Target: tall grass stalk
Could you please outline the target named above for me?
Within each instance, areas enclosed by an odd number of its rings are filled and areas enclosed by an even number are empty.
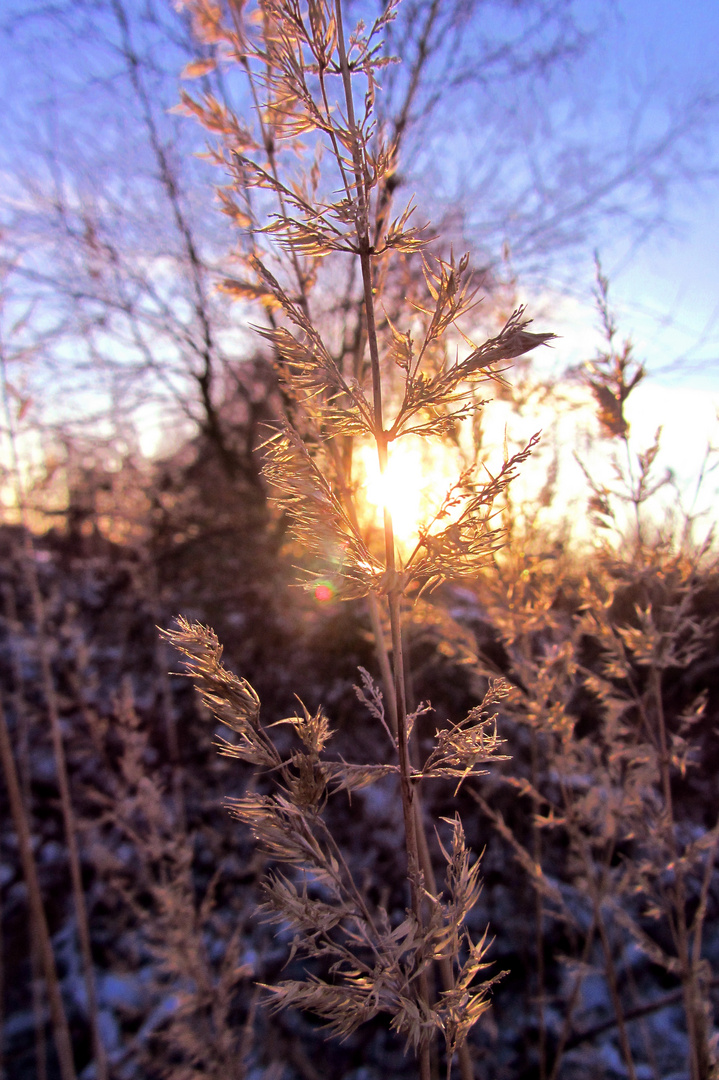
[[[40,679],[48,715],[70,873],[82,967],[87,998],[88,1018],[91,1032],[98,1080],[108,1080],[107,1059],[99,1028],[97,995],[88,916],[83,883],[76,817],[73,806],[57,696],[51,666],[44,605],[38,577],[34,547],[17,443],[16,429],[10,400],[8,366],[4,345],[0,341],[0,377],[11,459],[11,469],[16,505],[20,513],[23,527],[23,565],[27,587],[30,595],[40,664]],[[47,976],[47,962],[44,957],[44,963]]]
[[[10,637],[10,660],[13,682],[13,691],[10,699],[16,719],[16,750],[20,788],[28,820],[32,821],[32,805],[30,751],[30,725],[21,664],[18,652],[16,637],[20,629],[15,592],[12,585],[8,584],[3,588],[4,614]],[[33,932],[33,913],[29,910],[32,1009],[35,1029],[35,1048],[37,1080],[46,1080],[47,1072],[42,959],[38,944],[38,935]]]
[[[639,1040],[629,1023],[681,999],[686,1025],[686,1071],[691,1080],[714,1080],[719,1066],[704,935],[719,842],[719,823],[710,799],[699,815],[692,803],[705,780],[690,782],[690,768],[701,764],[707,694],[691,687],[689,673],[699,657],[712,650],[717,621],[706,608],[717,565],[708,545],[687,544],[691,526],[675,519],[663,534],[649,501],[670,482],[666,474],[655,475],[660,436],[646,449],[635,449],[625,411],[627,401],[644,376],[644,367],[634,360],[631,343],[617,344],[615,322],[608,305],[608,283],[598,266],[597,298],[606,344],[584,373],[597,407],[599,434],[607,443],[611,483],[603,483],[601,469],[585,470],[589,484],[589,508],[606,543],[598,542],[591,570],[561,565],[559,553],[527,558],[527,573],[510,564],[499,588],[491,578],[484,581],[484,605],[505,651],[508,678],[517,688],[506,710],[527,732],[531,750],[525,773],[508,777],[510,784],[532,803],[531,837],[510,826],[483,793],[473,792],[482,810],[522,866],[535,889],[545,925],[559,921],[571,935],[575,969],[551,1063],[542,1067],[557,1080],[567,1050],[612,1028],[627,1076],[640,1075]],[[581,983],[593,960],[602,977],[614,1018],[581,1031],[572,1030],[580,1005]],[[641,955],[679,983],[679,990],[649,1006],[637,1001]],[[577,888],[571,905],[547,877],[558,858]],[[644,1040],[647,1059],[653,1067],[654,1051],[648,1035]],[[677,793],[686,791],[687,805],[682,806]]]
[[[352,765],[325,756],[331,727],[322,710],[277,721],[292,727],[302,748],[283,757],[259,717],[259,702],[251,687],[223,668],[219,644],[208,629],[184,622],[169,635],[185,654],[206,705],[240,737],[223,749],[273,775],[277,793],[236,799],[233,809],[273,858],[296,868],[293,877],[273,876],[267,882],[268,906],[297,931],[296,947],[308,957],[335,958],[330,979],[288,980],[272,990],[277,1005],[304,1006],[324,1017],[332,1031],[344,1036],[380,1011],[390,1013],[392,1025],[416,1052],[420,1080],[435,1074],[435,1036],[445,1036],[447,1077],[457,1052],[463,1080],[473,1075],[466,1036],[487,1007],[490,982],[482,976],[486,941],[472,942],[464,923],[479,894],[478,863],[473,863],[458,816],[451,821],[444,892],[437,889],[420,803],[422,782],[433,777],[455,777],[458,785],[498,752],[492,711],[505,691],[498,683],[468,716],[437,731],[434,749],[422,754],[413,729],[425,707],[409,712],[403,641],[403,606],[410,596],[450,578],[473,576],[503,542],[492,507],[536,443],[536,439],[491,470],[467,469],[447,491],[439,491],[435,518],[420,527],[413,552],[403,555],[398,548],[391,505],[383,505],[382,546],[375,546],[361,519],[354,455],[359,442],[373,446],[382,478],[387,474],[392,444],[409,435],[440,441],[476,409],[475,384],[500,381],[505,362],[548,341],[552,335],[531,333],[519,309],[496,336],[477,346],[457,327],[476,303],[468,257],[421,256],[429,235],[412,224],[413,203],[391,217],[404,115],[389,140],[374,115],[381,71],[390,63],[381,38],[397,7],[393,0],[372,25],[346,33],[342,0],[263,0],[255,11],[231,0],[224,9],[196,0],[188,4],[198,36],[211,51],[186,73],[199,76],[213,63],[238,63],[256,111],[254,120],[239,119],[227,102],[183,92],[181,110],[199,119],[220,140],[209,156],[231,174],[231,184],[219,191],[224,210],[242,230],[241,274],[224,282],[225,290],[244,300],[261,301],[267,318],[259,331],[272,347],[287,413],[265,447],[265,475],[307,554],[329,568],[340,600],[367,597],[385,695],[366,674],[359,696],[390,734],[396,760],[385,765]],[[402,813],[409,906],[399,926],[382,906],[370,905],[321,813],[330,795],[368,785],[389,774],[397,776]],[[344,313],[356,302],[356,333],[332,335],[312,315],[330,284],[328,261],[345,289]],[[397,306],[390,287],[410,262],[422,257],[423,286]],[[383,639],[381,605],[389,622],[389,645]],[[435,964],[443,986],[438,996],[433,989]],[[315,158],[306,169],[292,152]],[[450,357],[455,345],[464,347],[464,359]]]
[[[32,837],[23,802],[19,778],[13,755],[10,735],[3,705],[0,699],[0,756],[7,789],[11,813],[17,837],[21,862],[27,888],[33,930],[40,955],[47,991],[60,1072],[62,1080],[76,1080],[76,1074],[69,1028],[64,1006],[43,903],[32,842]]]

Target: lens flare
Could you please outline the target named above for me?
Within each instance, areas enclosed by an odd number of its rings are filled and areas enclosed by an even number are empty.
[[[314,589],[314,598],[320,603],[325,603],[331,600],[334,595],[334,590],[331,584],[326,581],[316,582]]]

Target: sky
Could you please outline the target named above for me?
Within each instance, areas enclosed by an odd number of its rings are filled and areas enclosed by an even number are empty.
[[[626,333],[630,333],[654,375],[670,385],[719,388],[719,176],[696,185],[679,185],[667,205],[668,224],[638,245],[620,229],[615,236],[610,225],[595,241],[612,285],[612,299]],[[719,0],[577,0],[578,22],[593,31],[591,48],[569,75],[576,92],[591,98],[596,88],[619,106],[644,97],[651,104],[653,98],[663,103],[683,100],[690,92],[711,90],[717,100],[713,124],[706,137],[714,144],[715,160],[719,165]],[[586,322],[591,285],[591,250],[587,250],[578,271],[565,267],[560,286],[565,294],[568,280],[576,286],[570,297],[578,306],[577,312],[570,301],[557,314],[566,321],[567,340],[571,342],[574,319]],[[3,58],[0,91],[11,102],[17,99],[17,86],[33,78],[32,69],[46,54],[48,71],[58,62],[55,54],[43,51],[32,53],[23,73],[12,63],[12,50]],[[37,0],[11,0],[6,10],[20,12],[38,7]]]
[[[666,205],[667,222],[639,243],[624,230],[607,224],[581,255],[572,255],[554,284],[548,280],[543,296],[526,296],[530,308],[537,311],[537,328],[554,330],[559,336],[555,355],[564,364],[587,359],[587,327],[597,326],[591,298],[593,241],[611,282],[610,300],[618,318],[620,335],[632,337],[638,358],[646,361],[651,376],[635,396],[633,425],[638,439],[650,438],[657,422],[664,424],[667,449],[679,471],[691,476],[712,432],[719,395],[719,176],[676,186]],[[578,92],[591,100],[596,88],[617,104],[617,117],[623,102],[646,98],[651,122],[652,100],[680,103],[689,93],[710,90],[718,97],[713,123],[706,133],[719,163],[719,0],[615,0],[613,8],[592,0],[577,0],[579,20],[601,28],[585,58],[570,72]],[[5,94],[12,94],[19,75],[5,64],[0,86]],[[36,5],[36,0],[12,0],[17,10]],[[32,79],[33,72],[26,68],[24,78]]]
[[[634,445],[638,451],[651,446],[657,427],[662,426],[661,452],[656,466],[673,470],[688,507],[694,495],[694,482],[710,445],[719,445],[719,175],[681,187],[667,203],[667,222],[639,243],[620,230],[613,236],[610,227],[596,240],[604,271],[610,279],[610,304],[617,317],[620,338],[632,338],[636,357],[646,363],[649,375],[633,395],[627,409]],[[719,100],[719,0],[617,0],[613,14],[606,21],[600,47],[593,50],[583,81],[586,88],[595,78],[621,98],[624,90],[630,98],[640,85],[666,99],[710,88]],[[561,339],[555,347],[561,362],[586,360],[586,323],[596,327],[596,346],[602,344],[592,303],[588,262],[583,262],[573,290],[562,280],[561,294],[549,292],[541,301]],[[699,496],[696,508],[711,511],[717,504],[717,474],[710,474]],[[705,134],[719,163],[719,115]],[[588,0],[579,8],[590,22],[597,5]],[[566,461],[564,474],[572,477],[572,461]]]
[[[646,359],[653,375],[662,385],[707,390],[719,390],[719,176],[682,190],[668,204],[669,223],[637,247],[625,238],[606,237],[600,247],[603,266],[611,281],[611,298],[619,313],[621,327],[631,336],[640,355]],[[665,94],[675,91],[677,98],[691,90],[711,87],[715,96],[719,96],[719,2],[715,0],[625,0],[617,3],[614,17],[607,20],[601,49],[593,64],[600,63],[618,90],[640,82]],[[707,135],[719,152],[719,121]],[[582,7],[589,15],[595,5],[589,0]]]

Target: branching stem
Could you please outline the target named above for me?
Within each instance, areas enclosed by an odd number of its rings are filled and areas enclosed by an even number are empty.
[[[388,598],[391,634],[393,682],[397,716],[397,737],[400,774],[400,785],[412,910],[421,934],[424,920],[422,906],[423,885],[420,862],[407,726],[406,692],[401,629],[401,591],[397,579],[394,534],[391,509],[385,505],[384,512],[385,560],[388,586]],[[335,0],[339,56],[347,109],[347,119],[352,138],[352,152],[358,203],[357,230],[364,299],[367,339],[370,356],[374,414],[374,428],[380,471],[383,476],[388,466],[388,444],[383,422],[382,389],[379,352],[375,315],[369,230],[369,208],[365,189],[360,147],[360,139],[355,117],[350,71],[344,39],[341,0]],[[419,1051],[420,1080],[429,1080],[431,1073],[430,1041],[423,1036]],[[421,971],[418,978],[418,995],[420,1010],[427,1015],[429,1008],[428,973]]]

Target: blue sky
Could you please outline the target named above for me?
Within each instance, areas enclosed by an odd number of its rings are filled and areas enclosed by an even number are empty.
[[[601,244],[601,257],[612,282],[612,299],[620,312],[622,329],[634,338],[639,354],[646,358],[657,380],[667,385],[719,390],[719,176],[694,186],[683,186],[669,203],[669,222],[637,249],[625,238],[607,236]],[[615,5],[614,15],[608,19],[602,44],[591,59],[609,83],[630,95],[642,86],[666,99],[704,90],[719,96],[719,2],[715,0],[628,0]],[[719,124],[717,118],[706,134],[719,164]],[[590,16],[597,6],[589,0],[582,8]]]
[[[640,242],[623,217],[606,220],[587,232],[582,245],[562,250],[549,271],[539,258],[540,275],[531,283],[519,271],[520,299],[526,300],[538,327],[559,333],[554,356],[561,365],[586,360],[600,343],[592,300],[592,248],[596,246],[611,282],[610,300],[618,318],[620,335],[633,337],[637,358],[645,360],[651,376],[632,398],[630,414],[638,450],[650,445],[657,424],[664,424],[664,460],[688,483],[696,471],[709,438],[719,443],[714,420],[719,394],[719,176],[679,180],[668,169],[672,180],[664,208],[665,221]],[[578,63],[545,86],[531,75],[528,95],[512,115],[513,83],[503,83],[498,92],[510,106],[494,128],[490,110],[475,112],[472,130],[478,134],[474,163],[485,167],[490,187],[477,189],[479,244],[485,217],[496,257],[505,224],[492,219],[494,206],[510,200],[515,178],[520,189],[530,176],[518,156],[509,158],[506,171],[497,183],[503,135],[511,151],[516,135],[526,134],[550,188],[561,199],[563,194],[556,143],[543,143],[542,106],[549,103],[560,138],[565,115],[579,139],[604,154],[604,146],[620,151],[635,108],[643,136],[662,129],[673,108],[680,117],[687,101],[698,94],[714,95],[716,103],[688,164],[701,170],[712,158],[719,166],[719,0],[602,0],[577,0],[578,17],[591,33],[590,47]],[[41,21],[15,37],[24,47],[0,57],[0,95],[7,103],[0,121],[0,159],[15,155],[22,162],[24,142],[32,149],[36,128],[52,147],[54,107],[58,110],[58,132],[72,132],[72,145],[92,147],[94,168],[83,185],[99,203],[115,190],[105,182],[105,166],[116,179],[115,138],[122,149],[136,122],[130,95],[124,124],[103,124],[106,96],[128,93],[115,78],[118,61],[102,35],[94,6],[70,0],[69,11],[82,21],[83,53],[77,54],[77,37],[62,45],[52,24]],[[435,142],[427,141],[425,152],[445,176],[458,152],[455,133],[465,131],[460,109],[457,116],[440,115]],[[82,87],[90,69],[99,92],[77,112],[75,82]],[[42,0],[7,0],[0,21],[10,11],[43,10]],[[201,188],[203,236],[212,226],[211,197]],[[153,167],[133,148],[131,179]],[[34,93],[39,107],[31,125],[22,124],[25,103]],[[166,90],[168,106],[176,101],[175,77],[168,88],[159,74],[154,91]],[[152,205],[142,205],[136,219],[152,233]],[[508,6],[499,3],[493,14],[503,29]],[[178,66],[164,47],[161,65],[174,72]],[[636,205],[639,215],[652,200],[639,192]],[[532,199],[527,220],[518,229],[532,232]],[[492,17],[492,5],[480,5],[481,18]],[[139,12],[145,0],[128,0]],[[500,130],[506,116],[512,121],[506,133]],[[170,123],[161,101],[157,113]],[[541,107],[533,114],[533,90]],[[158,433],[148,429],[149,447]],[[482,162],[484,141],[491,151]],[[0,37],[0,49],[12,43]],[[429,205],[433,193],[429,170]],[[518,6],[514,18],[525,17]]]
[[[633,336],[639,357],[646,360],[656,384],[701,393],[719,389],[719,183],[716,177],[693,184],[685,181],[674,186],[666,206],[667,223],[637,245],[635,233],[611,223],[602,227],[558,266],[555,278],[546,280],[549,309],[559,293],[569,287],[570,301],[549,310],[550,327],[562,335],[562,359],[572,360],[573,341],[582,329],[580,349],[586,359],[588,326],[595,326],[591,303],[592,249],[596,245],[611,281],[611,299],[619,317],[621,334]],[[712,92],[718,100],[704,139],[713,146],[715,162],[719,160],[719,0],[614,0],[578,0],[576,10],[587,29],[601,27],[586,55],[570,72],[564,85],[564,106],[574,98],[603,104],[592,116],[589,137],[601,145],[603,127],[621,141],[629,112],[637,103],[643,107],[642,123],[660,123],[674,102],[681,115],[682,103],[693,93]],[[9,52],[0,70],[0,88],[10,104],[23,100],[26,87],[54,82],[53,67],[66,73],[78,62],[75,52],[63,53],[46,25],[44,35],[35,35],[34,48],[16,58]],[[113,67],[113,59],[99,46],[93,34],[94,7],[89,6],[81,69],[93,60],[100,78]],[[97,118],[100,95],[83,123],[74,120],[78,140],[102,128]],[[39,0],[11,0],[5,12],[43,8]],[[446,140],[443,153],[436,156],[442,168],[447,169]],[[507,19],[507,7],[497,7],[496,18]],[[574,121],[581,130],[581,108]],[[697,162],[706,160],[699,146]],[[551,151],[545,164],[551,173]],[[49,118],[41,126],[50,130]]]

